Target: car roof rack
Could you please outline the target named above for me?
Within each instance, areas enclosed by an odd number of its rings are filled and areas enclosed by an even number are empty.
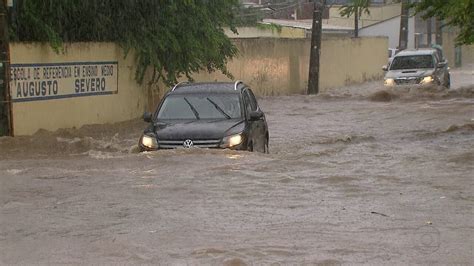
[[[189,84],[189,81],[184,81],[177,83],[172,89],[172,91],[176,91],[174,90],[176,89],[180,86],[185,84]]]
[[[241,84],[243,85],[244,84],[241,80],[237,80],[234,85],[234,90],[237,90],[238,85]]]

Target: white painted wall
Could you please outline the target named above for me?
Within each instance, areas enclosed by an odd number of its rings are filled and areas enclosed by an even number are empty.
[[[389,38],[389,48],[397,48],[399,44],[400,15],[391,19],[363,28],[359,29],[359,36],[385,36]],[[409,17],[408,42],[408,48],[412,49],[415,48],[415,21],[414,17]]]

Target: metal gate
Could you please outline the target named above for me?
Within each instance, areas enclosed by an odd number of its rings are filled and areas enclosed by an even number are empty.
[[[7,72],[8,68],[9,58],[8,28],[7,23],[7,12],[6,1],[1,1],[0,4],[0,136],[12,135],[11,129],[10,124],[11,126],[11,106],[9,94],[9,73]]]
[[[0,76],[0,136],[4,136],[12,134],[11,133],[9,129],[10,128],[9,124],[10,106],[10,105],[7,88],[8,88],[7,83],[7,79],[3,77]],[[1,62],[0,63],[0,73],[5,73],[5,63]]]

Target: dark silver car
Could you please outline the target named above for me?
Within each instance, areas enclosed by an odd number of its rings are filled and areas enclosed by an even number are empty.
[[[400,86],[407,85],[428,86],[435,85],[450,88],[450,75],[448,66],[446,61],[438,50],[429,48],[429,49],[406,50],[402,51],[395,55],[389,66],[384,66],[382,70],[386,71],[384,82],[384,86]]]

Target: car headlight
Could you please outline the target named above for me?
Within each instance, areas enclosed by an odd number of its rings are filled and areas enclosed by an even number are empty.
[[[432,76],[427,76],[423,78],[420,83],[423,84],[428,84],[433,82],[434,80]]]
[[[236,135],[232,135],[224,137],[222,142],[222,146],[226,148],[228,148],[236,146],[242,143],[243,139],[242,135],[240,134],[234,134]]]
[[[384,84],[386,86],[394,86],[395,84],[395,83],[394,79],[390,78],[386,78],[388,79],[385,79]]]
[[[143,135],[141,139],[141,144],[145,147],[151,149],[157,149],[158,147],[158,143],[155,137],[150,136],[146,135]]]

